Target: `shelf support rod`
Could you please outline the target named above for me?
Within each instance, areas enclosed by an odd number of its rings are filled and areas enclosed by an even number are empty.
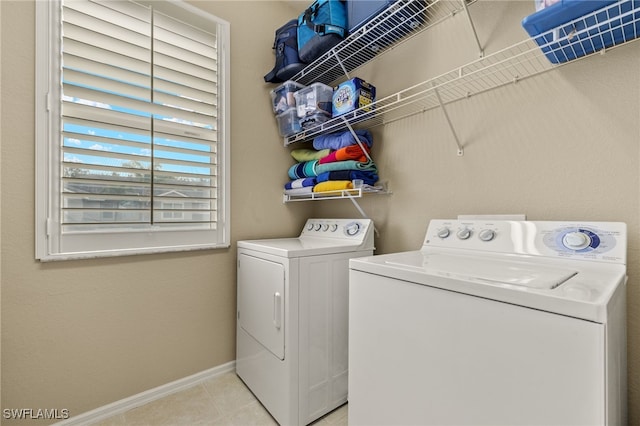
[[[355,207],[359,212],[361,214],[363,218],[368,219],[370,219],[369,218],[356,200],[352,195],[347,192],[346,194],[349,199],[351,200]],[[378,230],[374,225],[374,232],[377,238],[380,235]],[[359,190],[362,191],[362,189]]]
[[[478,49],[480,58],[484,57],[484,51],[479,40],[476,29],[468,9],[467,0],[461,0],[462,5],[464,9],[474,36]]]
[[[367,159],[369,161],[373,163],[373,161],[367,150],[364,146],[355,132],[353,128],[346,118],[343,115],[342,119],[348,129],[356,142],[359,146],[363,152]]]
[[[458,150],[456,155],[460,156],[464,155],[464,151],[461,145],[450,118],[443,102],[442,101],[440,94],[434,82],[433,84],[433,88],[437,98],[440,106],[443,112],[448,124],[456,143]]]
[[[351,79],[350,78],[348,70],[347,70],[337,54],[335,48],[332,48],[331,51],[335,57],[338,64],[342,69],[342,70],[345,75],[347,80]]]

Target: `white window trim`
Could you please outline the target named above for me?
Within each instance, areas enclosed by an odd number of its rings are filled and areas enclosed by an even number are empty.
[[[35,153],[36,184],[35,193],[35,210],[36,259],[47,261],[78,259],[223,248],[230,247],[230,106],[230,24],[182,1],[170,0],[162,3],[171,10],[163,11],[178,17],[184,10],[219,23],[219,50],[221,51],[218,102],[220,110],[220,127],[218,131],[218,173],[220,177],[219,216],[214,237],[203,231],[173,231],[115,232],[98,234],[102,243],[89,250],[83,249],[83,239],[88,236],[64,236],[66,250],[60,250],[61,225],[55,218],[59,216],[60,175],[59,168],[59,150],[54,142],[61,136],[57,110],[61,93],[61,87],[52,83],[60,71],[51,66],[60,62],[53,56],[60,50],[59,24],[60,20],[60,0],[36,1],[36,48]],[[137,1],[158,7],[159,1]],[[130,246],[123,249],[123,239]]]

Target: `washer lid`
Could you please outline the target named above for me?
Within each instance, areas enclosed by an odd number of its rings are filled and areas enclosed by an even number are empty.
[[[626,270],[625,265],[544,258],[526,255],[485,254],[443,249],[420,250],[350,259],[350,270],[360,271],[399,280],[398,285],[409,283],[429,286],[574,317],[602,323],[607,321],[608,309],[618,288],[623,292],[626,281]]]
[[[509,260],[493,259],[490,263],[484,259],[465,256],[446,255],[434,253],[429,255],[400,257],[400,259],[387,261],[387,263],[401,267],[418,268],[428,274],[450,277],[456,277],[467,280],[478,281],[485,281],[489,283],[505,284],[540,289],[553,289],[560,285],[577,274],[577,270],[548,266],[542,267],[529,263]]]

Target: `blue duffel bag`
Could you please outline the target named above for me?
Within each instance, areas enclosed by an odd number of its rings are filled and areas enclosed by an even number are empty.
[[[298,18],[298,51],[300,59],[304,62],[308,63],[312,62],[337,44],[347,36],[347,27],[346,6],[344,1],[340,0],[315,0],[312,5],[301,14]]]
[[[273,47],[276,59],[274,68],[264,78],[265,82],[278,83],[283,82],[288,80],[304,68],[305,64],[301,62],[298,54],[297,35],[297,19],[293,19],[275,31],[275,38]]]

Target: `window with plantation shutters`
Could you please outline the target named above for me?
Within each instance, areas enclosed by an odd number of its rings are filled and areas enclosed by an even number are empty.
[[[37,124],[38,206],[36,229],[40,229],[36,257],[45,260],[224,247],[228,246],[228,127],[225,115],[228,92],[228,24],[187,4],[168,2],[62,0],[58,2],[37,2],[38,15],[37,103],[43,104],[36,111]]]

